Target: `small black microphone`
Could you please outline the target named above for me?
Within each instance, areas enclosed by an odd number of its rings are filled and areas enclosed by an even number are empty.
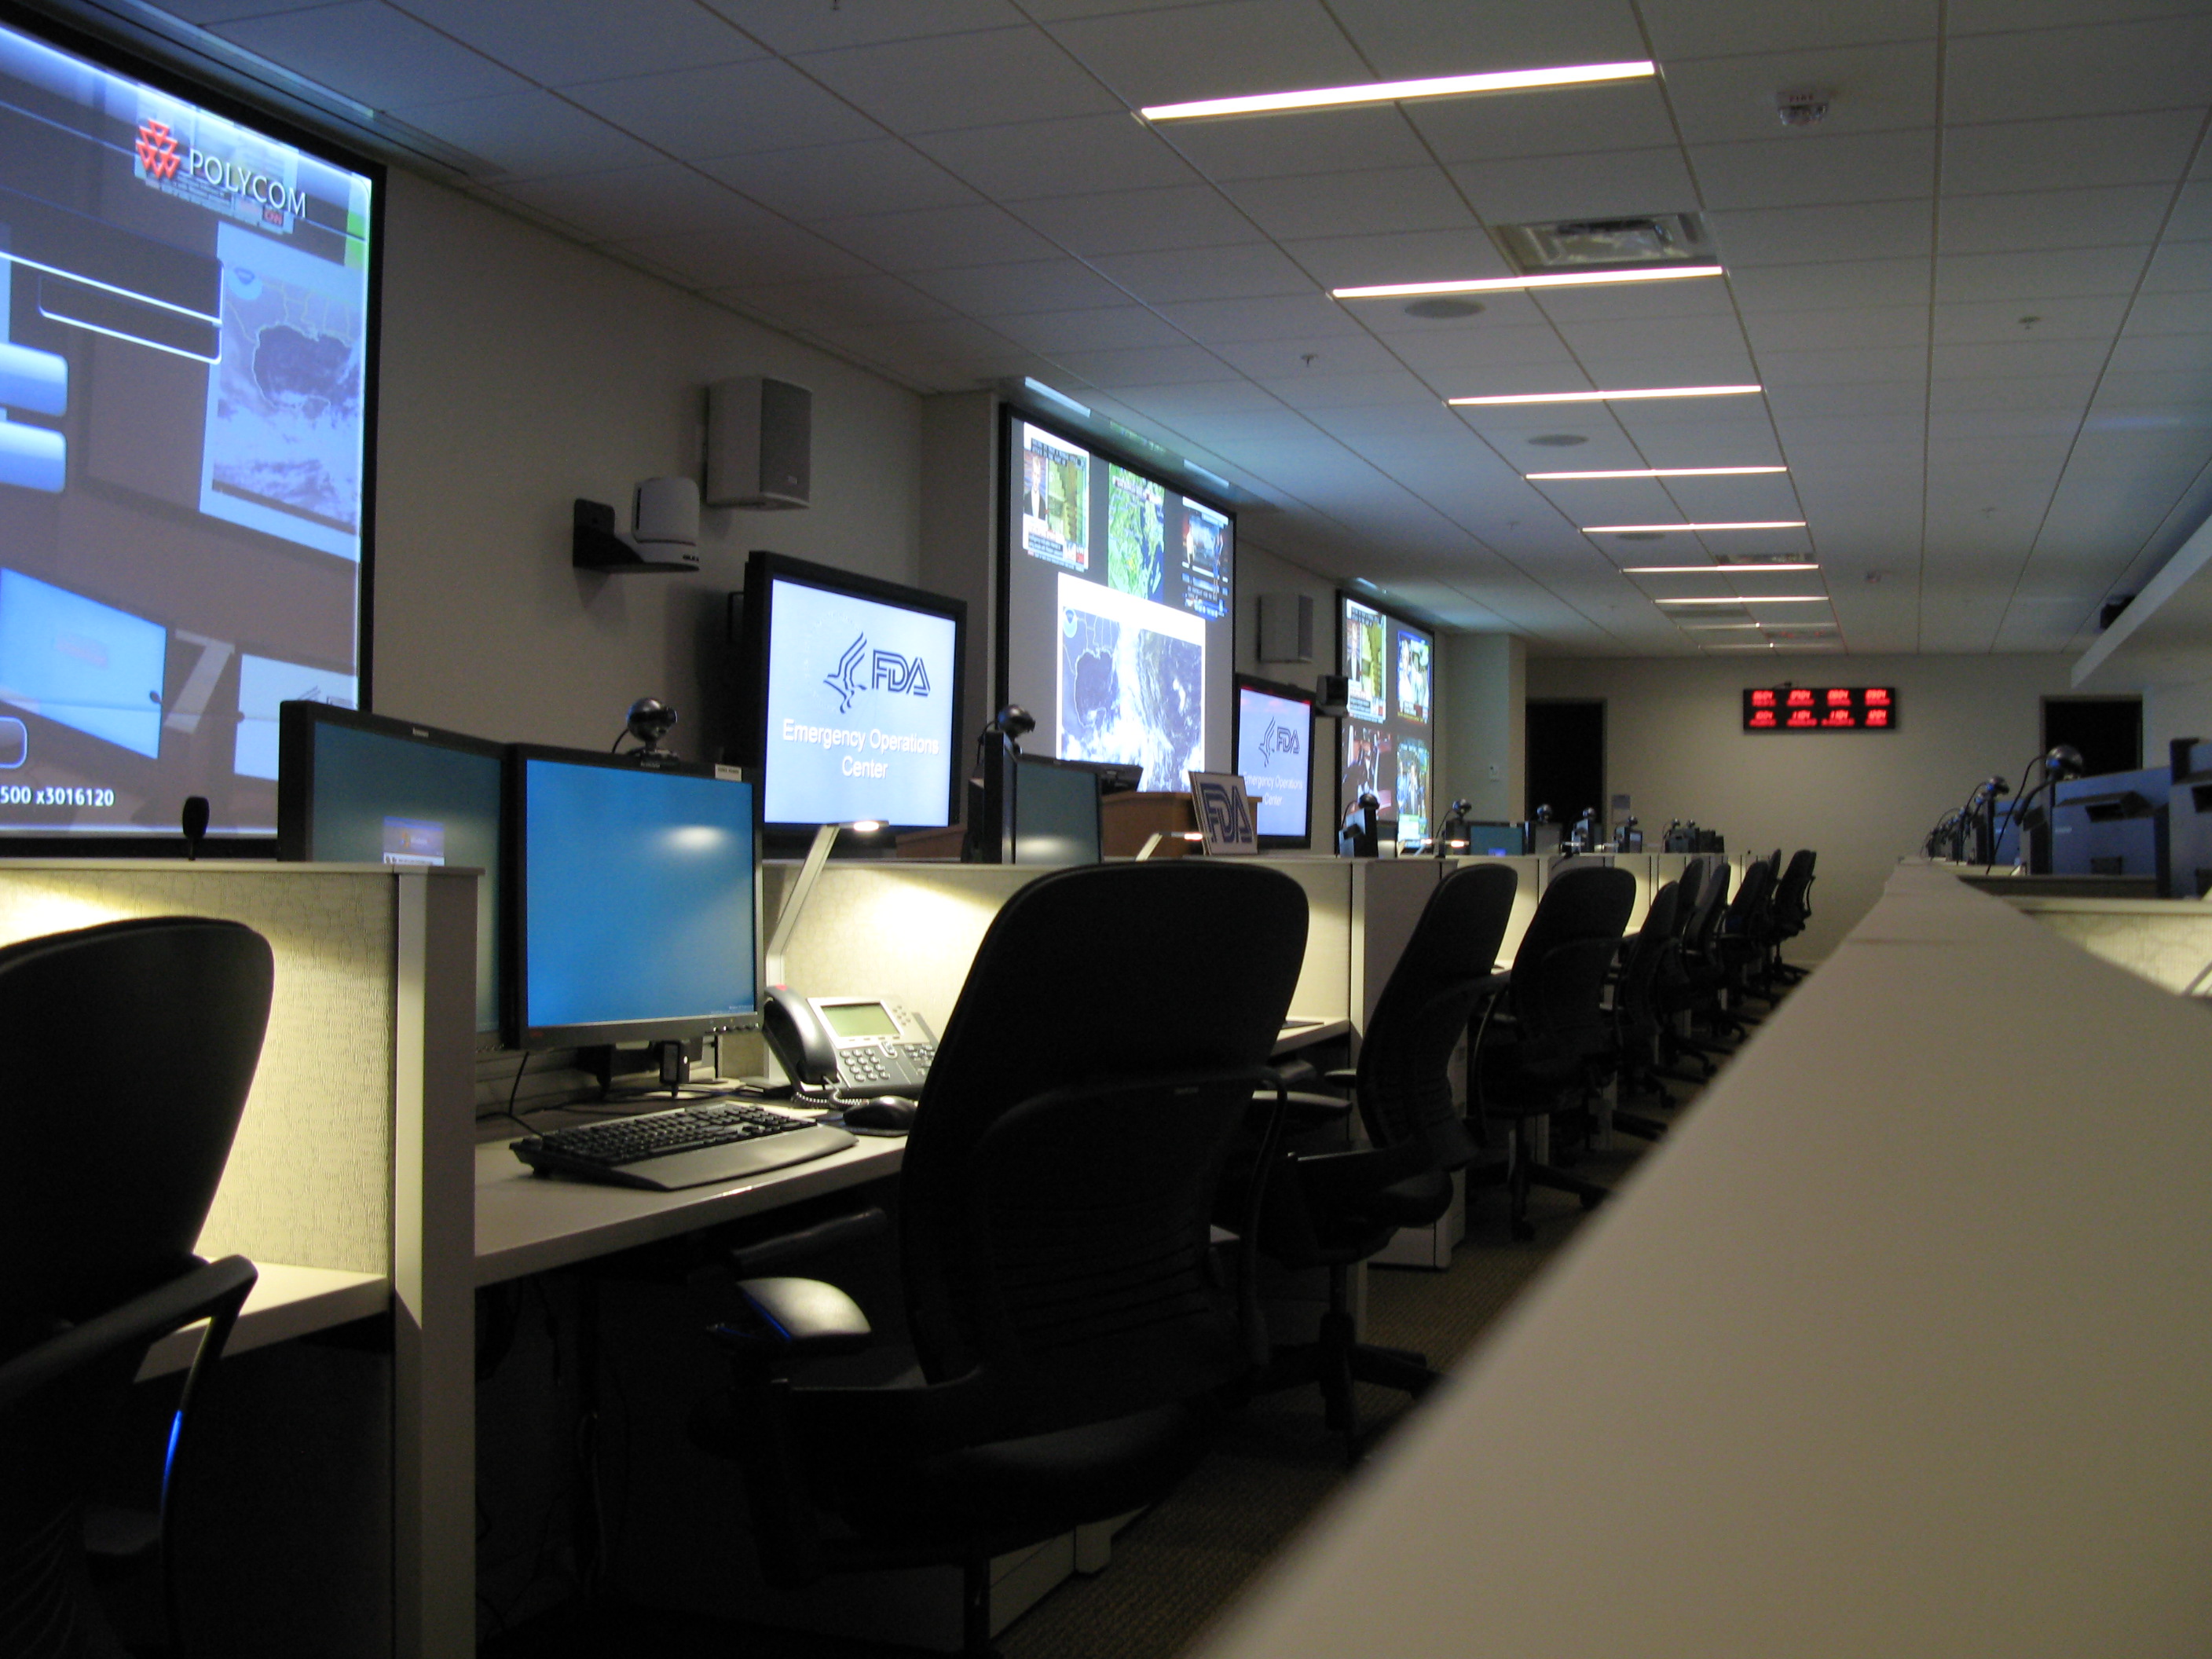
[[[194,795],[187,798],[183,805],[180,817],[180,828],[186,842],[188,860],[196,860],[210,820],[210,803],[204,796]]]

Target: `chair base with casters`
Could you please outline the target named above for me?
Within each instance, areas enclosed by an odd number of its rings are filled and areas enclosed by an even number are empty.
[[[1534,1229],[1526,1215],[1530,1188],[1539,1186],[1577,1196],[1584,1212],[1593,1210],[1611,1194],[1607,1186],[1534,1158],[1529,1146],[1530,1126],[1535,1120],[1550,1118],[1562,1110],[1554,1102],[1528,1103],[1523,1110],[1512,1103],[1486,1103],[1488,1115],[1503,1120],[1507,1127],[1506,1158],[1502,1181],[1509,1194],[1509,1225],[1512,1238],[1524,1242],[1533,1237]]]

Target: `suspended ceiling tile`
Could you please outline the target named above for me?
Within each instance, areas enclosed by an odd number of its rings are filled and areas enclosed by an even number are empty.
[[[1894,201],[1848,204],[1819,207],[1756,210],[1711,215],[1719,254],[1730,270],[1755,266],[1799,264],[1834,260],[1926,257],[1934,248],[1934,201],[1929,197]]]
[[[2107,373],[2098,385],[2096,398],[2100,410],[2116,406],[2169,407],[2200,410],[2212,401],[2212,375],[2199,366],[2156,371],[2142,369]]]
[[[1669,319],[1660,324],[1643,319],[1578,322],[1562,325],[1558,331],[1571,349],[1588,361],[1638,359],[1698,354],[1741,360],[1746,351],[1743,326],[1734,316],[1723,314],[1706,317]]]
[[[768,51],[714,14],[685,0],[624,0],[619,27],[611,27],[605,7],[596,0],[405,0],[409,15],[547,87],[764,57]]]
[[[1271,246],[1255,245],[1193,251],[1173,251],[1103,256],[1091,261],[1094,268],[1147,303],[1164,304],[1184,301],[1312,293],[1316,284],[1281,252]]]
[[[1433,395],[1418,379],[1401,370],[1335,375],[1304,374],[1266,380],[1261,382],[1293,408],[1312,410],[1393,404],[1420,404],[1434,403]]]
[[[1469,280],[1508,276],[1511,270],[1482,230],[1465,218],[1465,228],[1294,240],[1283,243],[1284,251],[1322,289],[1398,283]],[[1370,307],[1392,306],[1389,301],[1347,301],[1344,303],[1357,315]]]
[[[1130,304],[1131,295],[1073,258],[962,267],[915,273],[912,285],[973,315],[1007,315]]]
[[[1207,443],[1243,431],[1248,416],[1282,410],[1281,402],[1262,388],[1243,380],[1208,380],[1116,388],[1118,396],[1156,421],[1174,425]]]
[[[1940,211],[1939,246],[1948,255],[2149,243],[2157,238],[2172,195],[2170,185],[2149,185],[2081,190],[2031,191],[1980,196],[1946,196]]]
[[[1835,350],[1856,351],[1926,344],[1929,313],[1924,307],[1856,307],[1838,310],[1790,312],[1753,312],[1743,319],[1746,331],[1763,367],[1771,353]]]
[[[549,211],[583,228],[593,240],[631,242],[643,240],[674,223],[696,232],[754,229],[763,225],[782,225],[784,222],[720,184],[678,163],[662,162],[649,167],[510,183],[502,187],[503,193]]]
[[[866,45],[927,35],[957,33],[1021,24],[1026,20],[1008,0],[871,0],[866,4],[793,5],[787,0],[704,0],[704,3],[781,55]]]
[[[1939,345],[2023,339],[2108,339],[2130,312],[2129,300],[2124,294],[2087,296],[2043,297],[2028,303],[2017,300],[1972,301],[1940,304],[1933,307],[1934,338]]]
[[[1898,199],[1931,195],[1935,187],[1935,142],[1931,129],[1824,137],[1815,129],[1753,142],[1692,146],[1688,153],[1707,206],[1717,210]]]
[[[1677,141],[1662,94],[1656,81],[1637,80],[1464,98],[1419,100],[1404,106],[1407,117],[1439,161],[1459,163],[1584,153],[1609,149],[1632,149],[1670,147]],[[1571,58],[1561,62],[1630,61],[1644,56],[1637,51],[1620,59]]]
[[[2179,181],[2196,142],[2203,110],[2181,109],[2114,115],[2037,118],[1948,128],[1943,140],[1943,183],[1946,192],[1968,195]]]
[[[1210,349],[1240,372],[1271,383],[1278,380],[1361,373],[1389,374],[1401,371],[1397,360],[1373,340],[1356,335],[1314,338],[1212,343]]]
[[[1373,170],[1429,164],[1433,161],[1395,106],[1351,107],[1260,116],[1169,123],[1153,130],[1202,173],[1218,181],[1316,175],[1340,171]]]
[[[710,288],[759,286],[797,279],[857,276],[872,274],[860,260],[806,231],[763,214],[758,221],[739,229],[641,237],[623,245],[644,258],[682,273],[688,285]]]
[[[1748,353],[1740,343],[1732,349],[1671,354],[1602,356],[1587,352],[1580,357],[1586,371],[1601,386],[1609,390],[1756,383],[1757,377]],[[1634,407],[1625,407],[1620,416],[1626,421],[1703,419],[1710,411],[1686,407],[1705,399],[1636,400]]]
[[[1925,405],[1927,395],[1925,380],[1840,383],[1816,383],[1770,387],[1768,398],[1778,421],[1786,422],[1802,417],[1856,415],[1917,414]]]
[[[1542,6],[1497,9],[1471,29],[1467,8],[1458,0],[1332,0],[1330,9],[1351,39],[1384,79],[1530,68],[1557,64],[1637,59],[1647,56],[1631,6],[1624,0],[1553,0]]]
[[[1666,324],[1677,318],[1733,316],[1735,309],[1725,280],[1699,278],[1621,285],[1599,285],[1538,291],[1530,297],[1538,313],[1563,326],[1577,323],[1627,320]]]
[[[720,289],[709,295],[753,313],[772,316],[789,325],[812,328],[840,325],[880,325],[950,316],[951,308],[895,276],[871,276],[823,281],[777,283]]]
[[[1186,337],[1155,313],[1145,307],[1126,305],[1004,316],[982,319],[1002,333],[1031,349],[1046,353],[1186,344]]]
[[[971,186],[1001,201],[1033,199],[1062,191],[1075,193],[1190,184],[1195,176],[1186,162],[1133,114],[1123,111],[923,134],[915,137],[914,145]]]
[[[1929,403],[1930,410],[2011,412],[2033,410],[2078,411],[2086,408],[2096,382],[2094,375],[1990,380],[1960,378],[1931,384]]]
[[[883,138],[725,157],[700,163],[700,169],[794,220],[813,222],[903,210],[920,210],[971,204],[979,200],[975,192],[898,139]]]
[[[1937,345],[1932,355],[1932,371],[1938,380],[1999,379],[2017,376],[2042,378],[2095,374],[2106,366],[2110,346],[2103,340],[2030,337],[2000,342]]]
[[[1397,357],[1429,379],[1441,374],[1455,382],[1498,367],[1507,365],[1542,365],[1561,374],[1572,371],[1571,356],[1553,330],[1544,327],[1519,327],[1450,336],[1391,333],[1382,337]]]
[[[1122,17],[1105,17],[1048,25],[1053,38],[1133,107],[1178,101],[1350,84],[1375,79],[1319,0],[1224,0],[1219,3],[1152,13],[1134,28]]]
[[[2175,202],[2165,234],[2173,240],[2212,240],[2212,179],[2201,179],[2184,185]]]
[[[1107,254],[1226,246],[1264,240],[1260,230],[1209,185],[1188,185],[1163,188],[1048,197],[1011,204],[1011,211],[1067,251],[1085,258]]]
[[[1053,353],[1055,361],[1097,386],[1112,388],[1237,379],[1236,372],[1209,352],[1196,346],[1132,347],[1083,352]]]
[[[1929,358],[1925,348],[1917,344],[1844,350],[1763,351],[1758,356],[1758,370],[1765,383],[1776,388],[1815,386],[1836,386],[1874,382],[1905,382],[1917,386],[1925,380]]]
[[[2178,242],[2169,240],[2160,246],[2152,260],[2142,285],[2146,293],[2160,294],[2182,292],[2201,294],[2212,287],[2212,240]]]
[[[2126,315],[2128,334],[2153,336],[2197,333],[2212,326],[2212,307],[2208,307],[2202,291],[2178,291],[2173,293],[2138,295]]]
[[[951,207],[877,214],[823,222],[814,227],[822,235],[889,271],[902,272],[961,267],[978,263],[1010,263],[1048,258],[1061,251],[994,204],[978,203]]]
[[[546,91],[532,90],[393,111],[410,125],[494,165],[501,173],[515,177],[561,175],[641,167],[663,160],[651,147]]]
[[[1326,342],[1367,340],[1364,331],[1345,309],[1320,294],[1296,294],[1243,299],[1190,301],[1161,304],[1158,313],[1192,338],[1208,344],[1231,344],[1256,342]],[[1311,344],[1305,349],[1325,349],[1323,345]]]
[[[2150,249],[2139,246],[1942,257],[1936,261],[1936,297],[1939,302],[2012,299],[2066,298],[2130,293],[2142,278]]]
[[[1950,43],[1945,69],[1946,118],[1959,124],[2002,120],[2026,107],[2056,117],[2203,106],[2206,101],[2205,66],[2212,62],[2212,15],[2195,15],[2104,23],[2092,27],[1960,37]]]
[[[795,56],[791,63],[896,133],[916,134],[1114,111],[1121,104],[1038,29],[1025,27],[865,46]]]
[[[1670,148],[1619,151],[1602,154],[1519,158],[1456,163],[1447,169],[1477,214],[1492,224],[1566,218],[1598,217],[1693,210],[1698,205],[1697,189],[1678,149]]]
[[[211,32],[374,108],[381,109],[526,92],[529,82],[415,19],[375,0],[354,0],[350,3],[219,23]]]
[[[1937,0],[1863,0],[1862,3],[1842,7],[1826,0],[1642,0],[1641,9],[1662,60],[1931,38],[1936,33]]]
[[[1477,309],[1466,314],[1444,318],[1414,315],[1406,308],[1413,302],[1408,298],[1340,301],[1345,314],[1356,319],[1362,327],[1380,336],[1445,339],[1465,337],[1484,331],[1538,328],[1551,331],[1545,314],[1527,293],[1500,291],[1478,295],[1459,296],[1471,301]]]
[[[1821,49],[1795,49],[1775,52],[1668,62],[1666,84],[1685,143],[1697,144],[1772,139],[1779,127],[1776,94],[1785,88],[1815,87],[1828,92],[1832,103],[1820,128],[1823,137],[1930,127],[1936,119],[1937,48],[1935,40],[1926,39]]]
[[[2139,372],[2202,374],[2212,368],[2212,331],[2185,335],[2124,335],[2113,348],[2107,367],[2113,374],[2124,375]]]
[[[876,125],[785,63],[769,59],[638,76],[568,89],[567,95],[607,120],[679,159],[695,160],[881,137]]]
[[[1745,313],[1928,305],[1931,293],[1930,263],[1926,259],[1838,261],[1826,265],[1759,267],[1733,272],[1729,281]]]
[[[1280,240],[1346,237],[1463,228],[1473,223],[1468,206],[1443,173],[1434,166],[1319,174],[1297,179],[1248,179],[1228,185],[1227,192],[1267,235]]]

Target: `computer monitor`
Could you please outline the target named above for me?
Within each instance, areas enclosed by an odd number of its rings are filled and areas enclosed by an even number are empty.
[[[1097,863],[1103,858],[1100,778],[1096,767],[1024,753],[1013,763],[1013,848],[1010,863],[1030,866],[1059,866]]]
[[[1310,807],[1312,799],[1314,700],[1311,691],[1239,674],[1235,677],[1236,696],[1233,750],[1249,794],[1256,804],[1255,827],[1261,850],[1311,848]]]
[[[499,939],[501,927],[503,745],[477,738],[319,702],[288,701],[278,705],[277,855],[283,860],[474,867],[484,872],[477,885],[476,1028],[483,1037],[496,1037],[501,1018]]]
[[[1469,822],[1467,825],[1467,853],[1471,855],[1522,856],[1528,852],[1528,825],[1516,822]]]
[[[2172,785],[2171,769],[2163,767],[2062,780],[2051,791],[2051,872],[2055,874],[2145,877],[2165,882],[2170,864],[2168,844],[2168,799]]]
[[[2167,870],[2161,896],[2185,899],[2203,898],[2212,890],[2212,744],[2197,738],[2174,739],[2171,744]]]
[[[757,813],[755,786],[699,766],[641,767],[627,757],[519,745],[508,751],[508,1040],[523,1049],[687,1040],[708,1032],[757,1026],[761,1000]]]
[[[786,842],[825,824],[872,821],[897,830],[945,827],[957,821],[963,768],[958,731],[966,620],[966,602],[767,552],[755,551],[748,561],[741,623],[746,692],[737,759],[758,775],[764,830]]]

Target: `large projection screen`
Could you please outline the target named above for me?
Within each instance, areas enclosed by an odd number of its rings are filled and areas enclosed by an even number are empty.
[[[0,24],[0,838],[14,845],[55,837],[118,848],[135,838],[175,837],[185,799],[206,797],[212,834],[274,836],[279,703],[291,698],[357,707],[364,701],[379,173],[305,149],[278,125],[118,72],[88,58]]]
[[[1230,756],[1233,653],[1234,517],[1097,446],[1011,410],[1007,413],[1003,578],[1000,613],[1000,698],[1024,707],[1038,723],[1026,745],[1063,759],[1142,764],[1144,790],[1187,791],[1188,770],[1219,769]]]

